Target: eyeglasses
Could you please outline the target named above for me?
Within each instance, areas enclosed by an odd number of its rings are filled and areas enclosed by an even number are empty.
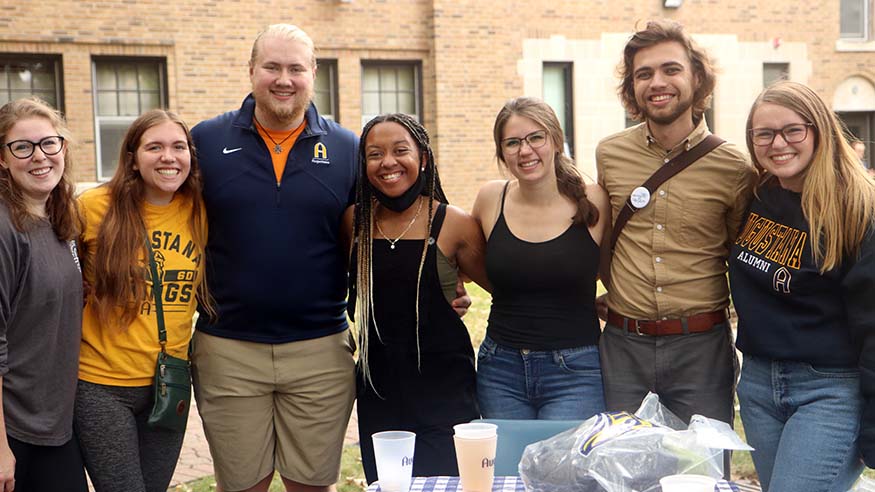
[[[815,126],[810,123],[800,123],[787,125],[780,129],[762,128],[755,128],[748,130],[753,144],[757,146],[770,146],[774,141],[776,135],[780,134],[786,143],[798,143],[804,141],[807,137],[809,127]]]
[[[547,143],[546,130],[540,130],[531,133],[522,138],[511,137],[501,141],[501,147],[503,151],[512,154],[517,153],[521,150],[523,141],[527,142],[531,149],[536,149],[542,147]]]
[[[63,149],[64,137],[56,135],[57,136],[48,136],[41,139],[37,142],[33,142],[28,140],[16,140],[5,144],[10,150],[13,156],[20,159],[25,159],[31,157],[38,146],[45,155],[49,156],[58,154]]]

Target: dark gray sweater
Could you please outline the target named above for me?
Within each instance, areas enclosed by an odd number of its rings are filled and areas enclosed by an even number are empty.
[[[81,276],[74,250],[69,242],[59,241],[47,221],[39,221],[23,234],[14,228],[6,204],[0,201],[0,374],[2,378],[2,396],[6,430],[9,436],[29,444],[54,446],[66,443],[72,436],[72,414],[77,379],[83,297]]]

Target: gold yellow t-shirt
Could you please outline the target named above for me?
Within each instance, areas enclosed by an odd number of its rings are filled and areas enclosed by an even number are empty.
[[[192,205],[187,198],[176,196],[170,204],[163,206],[144,204],[143,213],[149,239],[157,260],[157,270],[163,281],[163,306],[167,338],[167,350],[172,356],[188,358],[188,346],[192,332],[192,318],[196,309],[196,287],[202,278],[203,257],[197,253],[188,223]],[[90,295],[84,308],[79,371],[79,378],[92,383],[119,386],[146,386],[152,383],[157,355],[160,350],[154,301],[151,296],[140,306],[138,315],[130,326],[126,328],[100,326],[92,306],[93,299]],[[78,200],[84,221],[84,229],[80,237],[84,247],[83,276],[90,284],[94,282],[94,256],[97,246],[97,233],[111,201],[107,186],[86,191]],[[147,281],[149,292],[152,284]],[[143,265],[148,272],[148,263]]]

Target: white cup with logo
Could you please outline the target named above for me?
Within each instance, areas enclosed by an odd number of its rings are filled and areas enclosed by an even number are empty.
[[[415,443],[415,433],[406,431],[385,431],[372,434],[372,438],[379,485],[382,492],[408,492],[411,483]]]
[[[714,492],[716,487],[717,479],[705,475],[685,474],[678,474],[665,477],[659,480],[662,488],[662,492]]]
[[[463,492],[491,492],[494,475],[497,435],[497,426],[489,423],[467,423],[454,426],[454,440],[461,485]]]

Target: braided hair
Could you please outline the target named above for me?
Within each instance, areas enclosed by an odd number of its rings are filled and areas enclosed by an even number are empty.
[[[368,366],[368,340],[369,328],[372,323],[379,339],[380,334],[377,322],[373,315],[373,236],[376,200],[373,188],[367,177],[366,143],[369,132],[378,124],[386,122],[393,122],[403,126],[415,141],[420,159],[420,167],[425,183],[422,195],[428,196],[427,233],[424,239],[417,277],[416,292],[416,328],[417,362],[419,366],[419,303],[422,274],[428,249],[434,211],[434,202],[449,203],[442,188],[432,149],[429,144],[429,135],[423,125],[411,116],[400,113],[380,115],[369,121],[362,130],[359,146],[353,235],[356,246],[356,266],[355,277],[357,304],[359,311],[357,323],[360,367],[365,378],[373,387]]]

